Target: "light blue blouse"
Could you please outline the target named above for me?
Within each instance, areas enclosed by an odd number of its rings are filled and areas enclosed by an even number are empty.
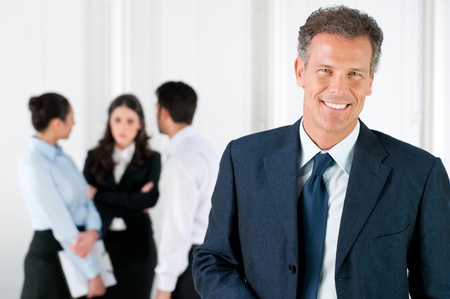
[[[82,259],[73,254],[68,245],[74,242],[79,232],[76,226],[84,226],[86,230],[94,229],[99,231],[101,227],[101,219],[93,203],[87,196],[87,185],[84,178],[70,157],[64,154],[60,146],[54,146],[33,136],[30,141],[29,149],[19,166],[18,177],[21,191],[29,212],[33,229],[38,231],[50,229],[69,257],[86,278],[90,279],[98,275],[99,271],[93,260],[92,256]]]

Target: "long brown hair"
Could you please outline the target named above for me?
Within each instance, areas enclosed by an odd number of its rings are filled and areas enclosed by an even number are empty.
[[[137,97],[131,94],[124,94],[117,97],[110,105],[108,109],[108,122],[103,137],[99,141],[98,145],[93,150],[93,162],[91,170],[98,182],[103,182],[105,178],[113,173],[115,164],[112,158],[112,154],[114,149],[115,143],[109,124],[112,112],[118,107],[124,106],[136,112],[139,117],[141,128],[138,132],[135,138],[135,153],[130,164],[133,167],[141,167],[149,157],[154,153],[151,149],[148,143],[149,137],[146,132],[145,125],[145,119],[142,107]]]

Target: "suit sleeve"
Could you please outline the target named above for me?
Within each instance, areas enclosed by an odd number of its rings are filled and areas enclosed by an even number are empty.
[[[425,186],[413,239],[408,261],[409,271],[409,282],[411,298],[450,298],[450,186],[450,181],[441,160],[437,158],[432,168]]]
[[[98,186],[98,184],[91,170],[93,162],[92,151],[89,151],[85,160],[84,166],[83,169],[83,174],[88,184],[92,185],[93,186]]]
[[[144,193],[140,192],[140,190],[133,192],[120,192],[98,191],[94,198],[94,202],[99,202],[104,205],[112,207],[123,208],[131,210],[140,210],[152,207],[156,204],[159,196],[158,184],[161,168],[161,164],[160,155],[155,153],[149,162],[147,162],[145,166],[147,173],[145,182],[143,182],[141,187],[149,182],[153,182],[154,185],[150,192]],[[87,158],[84,171],[85,176],[89,183],[95,186],[97,184],[90,171],[89,168],[92,162],[90,157]]]
[[[234,168],[231,152],[232,143],[230,143],[225,150],[220,163],[219,173],[212,199],[212,207],[209,218],[209,223],[204,243],[196,247],[194,252],[193,275],[196,289],[203,299],[250,298],[258,298],[245,281],[244,267],[241,253],[237,217],[238,212],[237,207],[237,200],[233,170]]]
[[[132,210],[141,210],[147,208],[154,207],[159,197],[159,193],[158,184],[160,176],[161,167],[160,154],[155,154],[147,164],[146,162],[147,173],[145,182],[139,187],[143,187],[147,182],[153,182],[154,185],[150,192],[144,193],[140,192],[140,190],[136,192],[109,192],[105,191],[99,192],[95,195],[94,200],[113,206],[115,206]]]

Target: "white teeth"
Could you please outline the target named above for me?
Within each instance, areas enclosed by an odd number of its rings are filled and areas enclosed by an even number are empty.
[[[325,105],[331,108],[341,110],[339,109],[343,109],[347,107],[347,104],[339,104],[324,102]]]

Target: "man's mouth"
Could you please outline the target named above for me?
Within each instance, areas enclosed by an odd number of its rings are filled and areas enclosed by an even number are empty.
[[[340,104],[327,102],[323,101],[324,104],[328,107],[339,110],[345,109],[348,105],[349,104]]]

